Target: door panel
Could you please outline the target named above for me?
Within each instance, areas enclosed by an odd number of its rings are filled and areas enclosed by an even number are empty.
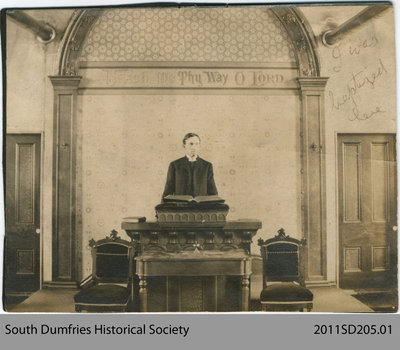
[[[40,183],[40,135],[14,135],[8,134],[6,140],[5,180],[6,184],[5,191],[6,230],[5,249],[4,284],[6,295],[32,292],[39,289],[40,281]]]
[[[339,201],[339,283],[341,288],[390,288],[397,285],[397,214],[395,135],[383,135],[358,134],[354,135],[338,135]]]

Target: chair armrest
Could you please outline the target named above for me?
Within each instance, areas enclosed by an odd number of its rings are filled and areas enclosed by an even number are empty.
[[[92,275],[90,275],[86,277],[85,278],[78,282],[78,289],[82,289],[90,287],[96,284],[96,281],[94,280]]]

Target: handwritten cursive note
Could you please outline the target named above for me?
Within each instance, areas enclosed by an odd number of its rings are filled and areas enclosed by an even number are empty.
[[[378,40],[376,36],[371,36],[373,37],[364,40],[358,43],[353,45],[349,45],[349,54],[352,55],[358,55],[364,50],[362,49],[366,49],[374,47],[378,44]]]
[[[349,120],[366,120],[372,118],[374,115],[385,112],[380,106],[376,106],[371,112],[362,112],[359,103],[359,96],[361,91],[367,88],[374,89],[376,84],[384,75],[389,74],[381,58],[379,58],[376,66],[372,67],[366,67],[358,71],[351,73],[351,77],[346,85],[343,93],[338,96],[334,94],[334,92],[330,90],[328,94],[330,101],[331,110],[341,110],[346,106],[350,105],[351,111],[351,115],[349,116]]]
[[[347,53],[352,56],[356,56],[360,54],[364,51],[371,48],[375,47],[378,43],[378,39],[374,34],[369,38],[365,39],[358,42],[347,45],[340,43],[336,45],[332,48],[331,55],[335,63],[333,67],[333,71],[337,73],[341,71],[343,66],[342,61],[343,56]]]

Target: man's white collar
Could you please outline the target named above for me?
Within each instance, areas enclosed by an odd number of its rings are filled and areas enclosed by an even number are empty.
[[[193,157],[190,157],[190,156],[186,154],[187,159],[188,157],[189,162],[193,162],[197,160],[198,156],[197,155]]]

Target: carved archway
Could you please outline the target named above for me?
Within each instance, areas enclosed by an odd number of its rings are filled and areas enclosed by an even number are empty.
[[[299,72],[298,77],[316,77],[320,76],[320,71],[318,54],[315,39],[311,28],[301,12],[294,7],[283,7],[277,6],[269,8],[279,20],[288,34],[296,51],[296,59]],[[63,76],[77,75],[79,70],[78,61],[84,41],[92,26],[105,10],[103,9],[85,9],[83,10],[76,10],[73,15],[67,29],[62,43],[59,62],[58,75]]]
[[[74,12],[65,33],[61,46],[59,63],[58,68],[58,76],[66,76],[77,75],[77,61],[79,57],[83,42],[86,36],[90,32],[90,28],[104,11],[103,9],[82,9],[74,11]]]
[[[277,16],[291,38],[292,42],[296,49],[296,53],[299,70],[299,77],[316,77],[320,76],[320,70],[317,47],[316,46],[316,42],[314,38],[313,32],[307,21],[300,11],[299,11],[294,7],[281,7],[280,6],[271,8],[272,12]]]
[[[302,233],[308,242],[307,273],[307,279],[312,282],[326,281],[326,218],[325,173],[324,91],[327,79],[320,77],[320,68],[316,42],[312,31],[302,13],[294,7],[284,7],[276,6],[268,8],[280,22],[290,39],[295,50],[296,65],[298,72],[297,84],[301,102],[301,108],[299,112],[300,128],[299,142],[301,146],[301,209]],[[74,167],[76,154],[75,133],[76,99],[81,78],[79,74],[79,60],[86,37],[95,23],[102,15],[105,9],[86,9],[75,11],[63,39],[60,50],[60,56],[57,76],[50,77],[54,87],[54,132],[53,217],[53,280],[74,281],[79,275],[75,266],[76,223],[80,219],[75,207],[76,193]]]

